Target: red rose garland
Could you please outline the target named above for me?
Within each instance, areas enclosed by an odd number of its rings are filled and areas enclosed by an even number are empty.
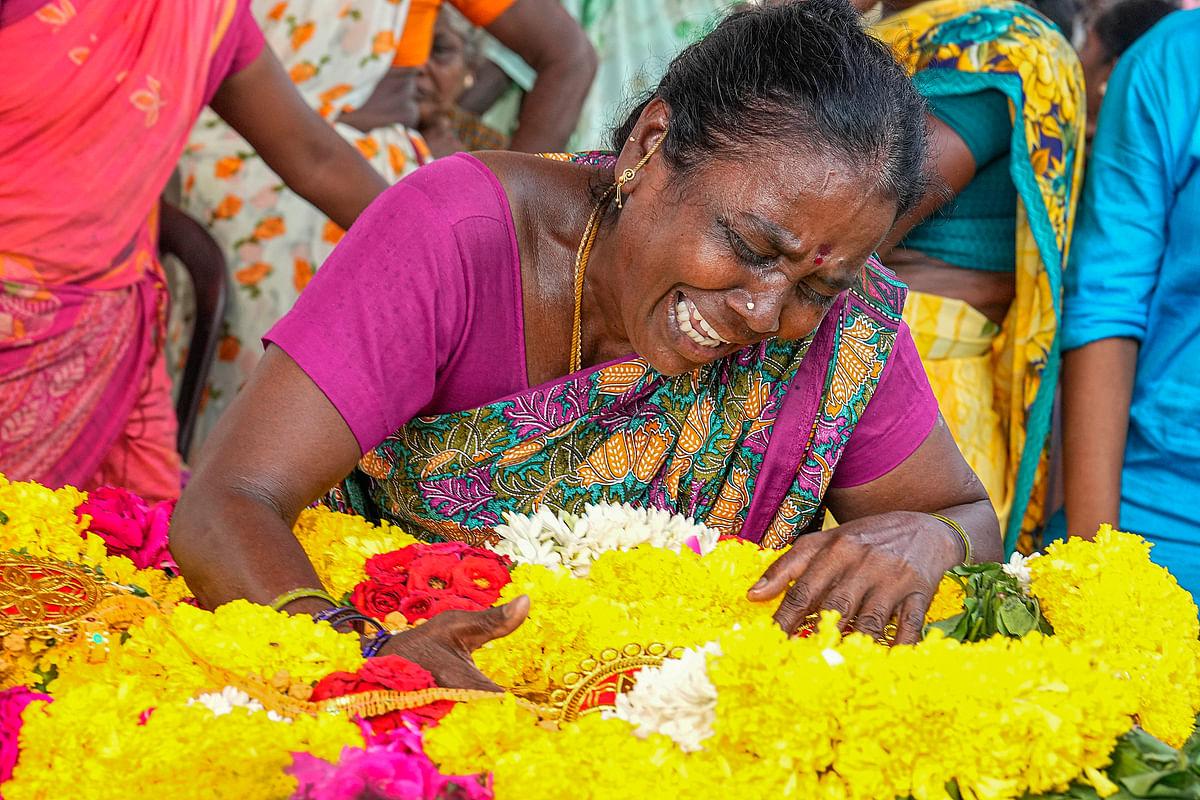
[[[315,686],[310,699],[314,702],[359,693],[384,690],[411,692],[436,686],[430,673],[418,665],[396,655],[388,655],[368,659],[356,672],[335,672],[321,679]],[[444,717],[453,707],[453,701],[440,701],[410,710],[393,711],[367,720],[376,734],[396,728],[403,728],[406,720],[423,727]]]
[[[503,587],[509,582],[510,559],[487,550],[456,542],[412,545],[399,550],[369,558],[364,565],[368,579],[358,584],[351,593],[351,602],[362,613],[381,620],[394,612],[402,613],[409,624],[429,618],[445,610],[481,610],[494,605]]]

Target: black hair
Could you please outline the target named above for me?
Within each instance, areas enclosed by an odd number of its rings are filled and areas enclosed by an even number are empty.
[[[1093,26],[1093,30],[1105,52],[1108,61],[1115,61],[1140,37],[1164,17],[1178,9],[1177,5],[1167,0],[1126,0],[1111,7],[1099,16]]]
[[[648,103],[660,97],[670,109],[670,125],[661,149],[671,167],[686,175],[707,160],[742,158],[769,142],[833,158],[846,167],[875,174],[878,191],[897,201],[899,217],[918,203],[927,188],[925,103],[888,47],[863,30],[859,14],[844,0],[805,0],[772,6],[744,8],[729,15],[706,37],[685,49],[673,60],[657,88],[646,94],[612,135],[616,151],[621,149]]]

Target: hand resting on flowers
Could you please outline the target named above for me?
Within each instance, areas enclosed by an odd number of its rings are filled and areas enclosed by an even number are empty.
[[[995,512],[975,475],[955,448],[946,424],[940,418],[927,439],[902,465],[873,482],[846,489],[831,489],[826,498],[835,518],[846,521],[837,528],[803,535],[771,565],[748,593],[749,600],[766,601],[784,594],[774,618],[789,633],[795,632],[810,614],[826,609],[838,611],[855,629],[879,639],[889,621],[897,621],[895,644],[915,643],[921,636],[924,618],[943,573],[965,559],[962,541],[951,527],[926,512],[936,512],[957,519],[967,531],[981,532],[971,538],[974,561],[1000,560],[1002,553]],[[942,481],[929,481],[929,475],[941,475]]]
[[[506,604],[480,611],[446,610],[413,628],[395,634],[382,649],[379,655],[399,655],[429,670],[438,687],[470,689],[499,692],[504,690],[481,673],[470,655],[485,643],[506,636],[514,631],[523,623],[529,612],[530,602],[528,596],[521,596]]]

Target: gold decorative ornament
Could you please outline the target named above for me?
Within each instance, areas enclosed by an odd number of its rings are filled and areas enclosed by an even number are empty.
[[[104,587],[85,569],[56,560],[19,554],[0,555],[0,635],[18,631],[26,636],[42,638],[67,633],[74,624],[94,610],[103,596],[113,593],[111,589]]]
[[[628,644],[619,649],[607,648],[596,657],[585,658],[580,663],[579,671],[567,673],[563,679],[563,686],[550,694],[551,718],[561,722],[573,722],[583,715],[601,710],[614,708],[617,695],[625,693],[635,685],[637,672],[646,667],[660,667],[666,658],[678,658],[684,649],[656,642],[648,645]]]

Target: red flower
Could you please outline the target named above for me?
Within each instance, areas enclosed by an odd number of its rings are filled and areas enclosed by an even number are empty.
[[[488,607],[495,603],[499,596],[502,588],[510,582],[510,574],[504,565],[495,559],[484,557],[473,553],[465,556],[453,569],[451,585],[453,590],[457,595],[476,601],[484,607]]]
[[[413,559],[421,554],[422,545],[412,545],[396,551],[374,556],[366,560],[364,567],[368,576],[386,584],[404,584],[408,581],[409,566]]]
[[[426,619],[431,615],[434,602],[433,596],[426,592],[414,591],[409,594],[401,604],[398,610],[404,615],[409,624],[414,624],[417,620]]]
[[[176,566],[167,549],[168,531],[175,500],[158,502],[153,508],[138,496],[123,489],[104,487],[89,492],[87,500],[75,509],[80,520],[85,514],[90,516],[89,532],[99,535],[105,542],[108,555],[128,556],[139,569]]]
[[[365,692],[388,690],[402,692],[412,692],[435,686],[431,674],[418,665],[399,656],[389,655],[366,660],[356,673],[336,672],[327,676],[316,684],[310,700],[317,701]],[[421,725],[426,725],[446,715],[454,705],[451,701],[440,701],[415,709],[389,712],[369,719],[372,728],[377,734],[403,725],[405,719],[411,719]]]
[[[380,620],[395,611],[400,610],[409,593],[403,585],[381,583],[374,580],[367,580],[356,585],[351,596],[351,602],[361,613]]]
[[[460,560],[457,555],[430,553],[421,555],[410,564],[408,587],[412,591],[427,592],[435,596],[451,593],[452,574]]]
[[[482,604],[470,598],[461,596],[451,595],[446,597],[434,600],[428,612],[428,616],[432,617],[444,611],[453,610],[480,611],[488,608],[490,604]]]

